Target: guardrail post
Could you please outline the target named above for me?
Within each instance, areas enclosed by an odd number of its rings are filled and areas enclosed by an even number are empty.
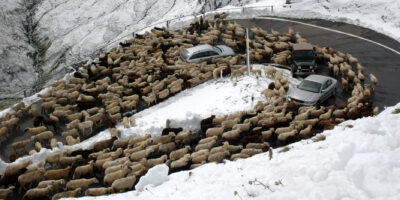
[[[246,49],[247,57],[246,55],[247,67],[248,75],[250,75],[250,62],[249,47],[249,39],[248,28],[246,28]]]
[[[273,6],[271,6],[271,14],[273,14]]]

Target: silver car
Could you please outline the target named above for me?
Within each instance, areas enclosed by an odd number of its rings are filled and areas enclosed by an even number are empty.
[[[208,44],[202,44],[204,45],[199,45],[183,50],[180,55],[182,60],[188,63],[197,63],[205,61],[210,61],[214,58],[229,56],[231,56],[235,55],[234,51],[230,47],[223,45],[212,46]]]
[[[308,105],[306,106],[314,105],[318,106],[325,101],[336,94],[337,80],[333,78],[325,76],[319,75],[311,75],[307,77],[294,89],[290,88],[287,93],[287,97],[286,97],[288,101],[292,100],[296,103],[300,105]]]

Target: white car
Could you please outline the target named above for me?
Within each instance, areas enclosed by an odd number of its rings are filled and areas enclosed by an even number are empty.
[[[300,105],[313,106],[318,106],[325,101],[336,94],[337,80],[333,78],[327,76],[317,75],[310,75],[303,80],[296,88],[290,88],[287,93],[286,97],[288,101],[292,100],[296,103]]]
[[[188,63],[197,63],[205,61],[210,61],[214,58],[222,57],[231,56],[235,55],[234,51],[230,47],[223,45],[212,46],[208,44],[202,44],[204,45],[199,45],[183,50],[180,55],[182,60]]]

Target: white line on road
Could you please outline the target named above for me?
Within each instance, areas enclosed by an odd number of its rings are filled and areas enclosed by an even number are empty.
[[[256,17],[256,19],[267,19],[271,20],[284,21],[296,23],[309,26],[326,30],[342,34],[360,39],[374,44],[378,45],[391,51],[399,55],[400,55],[400,52],[383,44],[379,43],[369,39],[364,38],[360,36],[355,35],[350,33],[348,33],[333,29],[312,24],[301,22],[298,21],[285,19],[272,17]]]

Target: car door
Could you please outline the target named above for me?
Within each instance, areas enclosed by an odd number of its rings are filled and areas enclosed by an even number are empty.
[[[323,84],[323,86],[322,90],[324,91],[322,95],[323,99],[323,101],[327,100],[329,98],[331,93],[332,93],[332,81],[333,80],[329,79]]]

